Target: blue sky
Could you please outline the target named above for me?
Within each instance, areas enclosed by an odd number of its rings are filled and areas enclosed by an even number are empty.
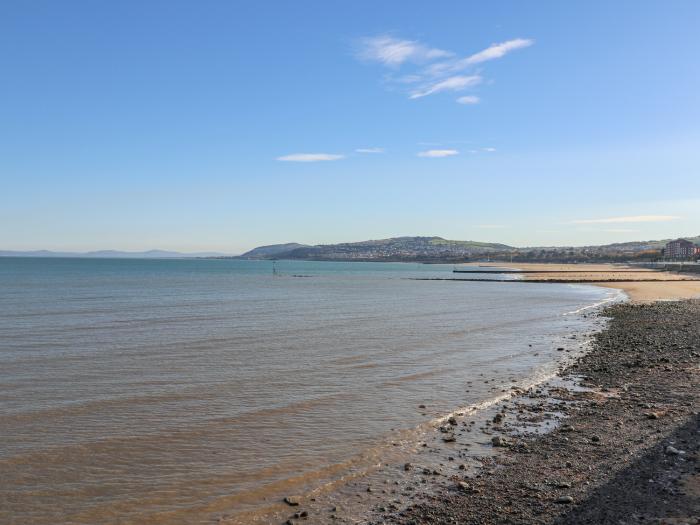
[[[315,244],[405,235],[432,235],[524,245],[580,245],[700,234],[700,3],[693,1],[480,2],[354,1],[147,2],[7,1],[0,8],[0,249],[167,249],[237,253],[257,245],[292,241]]]

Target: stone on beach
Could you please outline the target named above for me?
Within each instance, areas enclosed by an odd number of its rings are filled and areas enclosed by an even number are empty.
[[[492,437],[491,442],[494,447],[506,447],[510,445],[509,441],[504,437],[500,436],[496,436]]]

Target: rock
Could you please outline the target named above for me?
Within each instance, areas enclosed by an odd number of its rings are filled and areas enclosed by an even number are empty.
[[[594,436],[591,436],[591,441],[594,442],[600,442],[600,437],[596,435],[592,435]]]
[[[412,467],[412,464],[410,463],[405,463],[404,466],[404,470],[406,471],[410,471]]]
[[[442,438],[444,442],[455,442],[456,440],[456,438],[454,434],[448,434],[444,436]]]
[[[646,418],[652,420],[659,419],[660,415],[659,413],[655,412],[651,412],[646,414]]]
[[[561,426],[561,432],[573,432],[575,429],[573,425],[568,424]]]
[[[509,442],[504,437],[498,436],[494,436],[491,440],[493,446],[496,447],[505,447],[509,446]]]
[[[457,424],[457,420],[454,416],[450,416],[448,419],[448,423],[451,425],[456,426]]]
[[[563,504],[570,504],[574,502],[573,497],[569,496],[559,496],[561,497],[557,498],[556,503]]]
[[[418,407],[418,408],[423,409],[427,408],[426,407],[426,405],[422,404],[421,403]]]
[[[669,445],[669,446],[666,447],[665,452],[668,455],[680,455],[685,454],[685,451],[680,450],[675,448],[675,447]]]
[[[284,502],[291,506],[297,506],[300,504],[300,500],[298,497],[292,496],[288,496],[284,498]]]
[[[459,481],[458,484],[459,489],[467,493],[478,493],[479,491],[468,483],[464,481]]]

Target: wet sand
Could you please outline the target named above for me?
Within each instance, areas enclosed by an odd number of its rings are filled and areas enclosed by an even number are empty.
[[[616,305],[604,311],[611,319],[607,328],[594,336],[592,350],[574,361],[549,386],[533,388],[501,404],[490,422],[492,455],[480,457],[481,468],[473,470],[466,465],[462,473],[418,471],[415,503],[407,508],[380,507],[366,522],[377,524],[461,523],[466,524],[618,524],[622,523],[697,524],[700,517],[700,300]],[[456,447],[454,457],[466,452]]]
[[[523,274],[524,279],[530,281],[545,282],[550,281],[563,282],[570,281],[579,283],[586,282],[595,285],[623,290],[633,302],[648,302],[652,301],[684,299],[700,297],[700,282],[697,278],[697,274],[684,275],[675,273],[653,270],[642,271],[638,268],[614,264],[560,264],[538,263],[516,263],[512,266],[518,269],[544,273],[531,273]],[[505,263],[485,263],[479,266],[501,266]],[[613,282],[617,280],[623,280],[626,282]]]

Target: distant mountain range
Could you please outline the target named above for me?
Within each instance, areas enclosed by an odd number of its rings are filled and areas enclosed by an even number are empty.
[[[225,254],[214,252],[184,253],[171,251],[155,250],[136,252],[109,250],[105,250],[85,252],[57,252],[45,250],[25,251],[4,251],[0,250],[0,257],[74,257],[97,258],[188,258],[211,257],[218,257],[225,256]]]

